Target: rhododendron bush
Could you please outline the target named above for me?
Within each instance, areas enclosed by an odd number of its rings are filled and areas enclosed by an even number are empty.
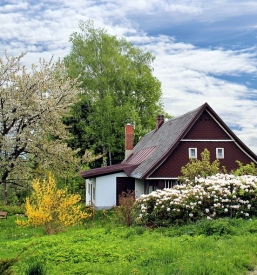
[[[211,219],[225,217],[249,218],[253,215],[257,215],[257,206],[256,197],[257,177],[248,175],[242,176],[237,176],[225,174],[219,174],[205,178],[199,177],[195,179],[195,183],[191,182],[185,184],[174,186],[173,189],[166,189],[154,191],[148,195],[142,195],[136,202],[136,206],[140,213],[136,220],[148,225],[154,225],[163,226],[175,223],[180,223],[192,220],[193,221],[204,218]]]

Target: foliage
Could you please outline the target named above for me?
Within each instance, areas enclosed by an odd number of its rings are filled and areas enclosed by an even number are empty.
[[[234,275],[245,274],[254,268],[257,262],[257,236],[255,232],[250,232],[256,225],[257,220],[225,219],[215,220],[215,226],[218,230],[213,230],[213,234],[205,235],[201,228],[206,228],[214,221],[203,220],[199,222],[181,226],[164,227],[153,229],[141,227],[121,227],[117,225],[111,226],[108,222],[104,228],[95,221],[95,226],[85,230],[81,225],[56,235],[46,236],[37,229],[31,227],[27,228],[14,227],[15,231],[10,234],[10,230],[13,226],[16,217],[12,217],[2,225],[0,242],[1,258],[14,257],[17,251],[21,250],[33,241],[37,243],[27,252],[34,252],[33,254],[16,263],[14,269],[17,274],[23,274],[29,263],[36,261],[44,263],[51,275],[101,274],[147,274],[152,275],[175,274],[199,274]],[[219,234],[218,228],[225,227],[221,224],[225,224],[231,231]],[[113,213],[113,211],[108,211],[108,215]]]
[[[33,188],[35,191],[34,197],[32,199],[26,198],[26,213],[28,217],[28,221],[23,221],[17,220],[17,225],[27,226],[31,225],[35,227],[39,226],[43,226],[45,230],[46,234],[53,234],[58,232],[71,225],[77,224],[82,219],[86,219],[89,215],[80,210],[81,206],[76,204],[80,201],[80,195],[75,195],[67,194],[67,189],[57,189],[55,181],[51,175],[50,175],[47,181],[40,182],[39,180],[34,180],[33,184]]]
[[[15,274],[12,269],[12,266],[20,260],[24,258],[25,257],[29,256],[31,254],[28,254],[22,257],[22,258],[20,257],[22,253],[30,248],[30,247],[35,244],[33,243],[23,249],[15,258],[1,259],[0,260],[0,274],[3,275],[13,275]]]
[[[31,179],[31,174],[36,166],[39,164],[45,169],[50,169],[57,174],[76,170],[81,162],[75,157],[76,151],[71,150],[63,141],[68,139],[70,134],[61,120],[62,117],[66,115],[70,108],[78,99],[79,89],[77,80],[71,80],[68,76],[63,62],[59,61],[56,62],[41,60],[39,67],[32,64],[31,71],[27,72],[26,66],[20,67],[20,61],[24,54],[22,54],[18,57],[8,57],[6,53],[6,63],[0,58],[0,115],[1,119],[0,128],[0,184],[3,184],[4,202],[7,203],[7,199],[6,184],[12,184],[21,185]]]
[[[121,196],[120,194],[119,197],[119,206],[117,206],[114,208],[114,212],[117,219],[122,225],[130,226],[132,225],[135,213],[134,212],[135,192],[130,190],[127,192],[122,192]]]
[[[37,261],[33,261],[32,263],[31,261],[25,271],[25,275],[47,275],[47,270],[45,264],[41,262]]]
[[[239,167],[235,172],[233,170],[232,172],[235,176],[246,175],[257,175],[257,169],[256,165],[252,162],[249,164],[243,165],[243,163],[237,160],[236,163],[238,163]]]
[[[117,157],[119,162],[124,158],[124,125],[130,123],[134,125],[135,129],[134,139],[136,144],[139,138],[154,128],[157,115],[164,112],[161,96],[162,96],[161,85],[157,78],[152,75],[153,70],[152,63],[155,57],[144,49],[134,45],[123,38],[118,38],[107,33],[105,29],[99,28],[95,28],[93,22],[89,20],[79,24],[80,32],[75,32],[69,37],[72,44],[71,53],[64,59],[70,78],[78,77],[82,83],[80,87],[83,89],[83,93],[80,97],[81,101],[76,104],[72,109],[70,118],[65,118],[65,121],[71,128],[74,138],[71,142],[71,147],[85,149],[89,148],[96,151],[100,148],[101,152],[106,154],[109,159],[110,165]]]
[[[181,169],[181,173],[184,175],[178,179],[183,182],[184,181],[189,180],[194,181],[195,177],[199,176],[205,177],[217,174],[219,171],[219,166],[220,164],[218,159],[214,161],[211,164],[210,159],[210,153],[206,148],[201,154],[201,159],[203,160],[193,159],[191,158],[189,163],[184,166]]]
[[[193,221],[205,218],[211,220],[215,218],[226,217],[248,218],[257,215],[257,206],[256,195],[257,191],[256,187],[257,181],[257,176],[242,176],[236,177],[232,175],[216,174],[218,175],[205,178],[197,178],[195,183],[178,185],[171,189],[158,190],[148,195],[143,195],[138,199],[136,203],[140,213],[137,218],[138,222],[148,225],[166,226],[175,223],[185,223],[189,221]]]
[[[18,214],[24,214],[26,210],[25,211],[25,206],[24,204],[20,206],[14,205],[1,205],[0,203],[0,211],[3,211],[8,213],[8,216],[10,216]]]

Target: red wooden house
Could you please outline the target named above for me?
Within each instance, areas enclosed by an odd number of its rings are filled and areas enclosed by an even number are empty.
[[[238,169],[238,164],[234,161],[238,160],[245,164],[252,162],[257,163],[257,157],[230,129],[206,102],[205,104],[200,107],[181,116],[173,118],[165,122],[162,115],[157,117],[156,129],[150,132],[143,137],[133,149],[133,126],[129,125],[125,125],[126,147],[126,158],[121,164],[89,170],[81,173],[81,176],[87,180],[87,202],[100,209],[109,208],[117,204],[119,194],[127,189],[136,191],[137,195],[146,194],[157,189],[170,188],[177,183],[178,176],[181,176],[181,167],[187,164],[191,158],[199,158],[201,153],[205,148],[209,149],[211,161],[219,158],[221,166],[225,166],[228,171]]]

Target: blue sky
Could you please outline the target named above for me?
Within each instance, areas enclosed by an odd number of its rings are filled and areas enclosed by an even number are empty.
[[[16,0],[0,1],[0,55],[3,59],[5,49],[10,56],[16,56],[23,52],[27,52],[22,62],[29,67],[33,63],[37,64],[40,58],[50,59],[53,54],[55,59],[62,58],[69,53],[70,48],[69,37],[72,32],[78,30],[78,21],[82,20],[93,19],[96,27],[105,27],[110,34],[125,37],[133,43],[144,47],[156,56],[153,66],[155,75],[162,83],[163,96],[166,111],[175,116],[185,113],[207,102],[233,130],[256,154],[257,151],[257,1],[247,0],[134,0],[127,1],[121,0],[106,1],[64,0],[27,1]]]

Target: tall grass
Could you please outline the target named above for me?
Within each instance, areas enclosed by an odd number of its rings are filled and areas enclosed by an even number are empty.
[[[43,263],[47,268],[47,274],[55,275],[66,274],[151,274],[169,275],[174,274],[215,274],[219,275],[226,274],[245,274],[257,264],[257,220],[246,220],[224,219],[213,221],[202,221],[186,225],[152,229],[141,227],[122,227],[111,219],[106,219],[105,223],[99,221],[97,217],[103,218],[98,212],[95,223],[89,223],[87,229],[82,225],[53,236],[46,236],[41,228],[18,228],[15,224],[15,217],[11,217],[7,220],[0,220],[0,230],[1,234],[0,243],[0,250],[1,258],[8,258],[16,256],[17,252],[30,244],[35,243],[28,252],[32,254],[18,262],[15,267],[16,274],[24,274],[29,265],[35,261]]]

